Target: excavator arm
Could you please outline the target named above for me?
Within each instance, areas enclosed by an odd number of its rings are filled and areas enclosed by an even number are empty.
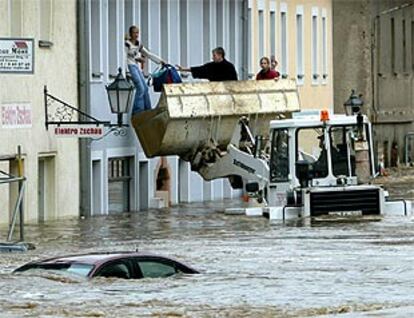
[[[132,123],[144,151],[147,157],[177,155],[182,159],[190,162],[192,170],[198,172],[206,181],[226,177],[239,176],[246,182],[257,182],[261,190],[268,184],[269,168],[264,152],[265,145],[255,144],[255,136],[263,140],[268,140],[270,121],[283,117],[290,118],[292,112],[299,111],[299,102],[295,80],[285,80],[275,81],[268,81],[238,81],[185,83],[164,85],[157,107],[149,111],[142,112],[132,117]]]

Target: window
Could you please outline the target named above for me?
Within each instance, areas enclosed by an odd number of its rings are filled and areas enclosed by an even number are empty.
[[[332,166],[334,176],[355,176],[355,162],[354,139],[354,132],[355,126],[351,127],[341,126],[339,127],[332,127],[329,132],[330,133]]]
[[[210,53],[211,49],[210,44],[210,36],[211,38],[210,31],[210,2],[211,1],[207,0],[203,2],[203,59],[207,61],[210,57]]]
[[[52,4],[51,0],[43,0],[41,1],[40,2],[40,42],[41,40],[40,46],[42,46],[42,42],[50,42],[48,43],[43,43],[46,47],[50,47],[52,26]]]
[[[228,16],[228,25],[229,33],[228,31],[229,37],[228,36],[229,46],[229,58],[233,61],[237,69],[238,61],[236,58],[236,41],[237,33],[236,18],[238,11],[236,6],[238,2],[232,1],[230,2],[229,3],[229,8],[227,16]]]
[[[115,77],[117,73],[118,65],[118,50],[119,48],[117,44],[118,35],[118,17],[117,12],[118,10],[117,1],[113,0],[110,0],[108,4],[108,20],[109,18],[108,25],[108,71],[110,77]]]
[[[414,71],[414,21],[412,21],[411,24],[411,57],[412,71]]]
[[[271,156],[270,165],[270,175],[271,182],[279,182],[288,181],[289,173],[289,149],[288,144],[289,138],[287,129],[277,129],[273,131],[272,140]]]
[[[67,272],[86,277],[90,272],[94,266],[89,264],[71,263],[59,263],[57,264],[29,264],[22,267],[16,270],[17,272],[21,272],[41,270],[45,270],[59,272]]]
[[[391,70],[392,74],[396,74],[395,63],[395,42],[395,27],[394,18],[391,18]]]
[[[90,23],[91,23],[90,28],[91,44],[90,49],[90,61],[92,76],[92,78],[98,79],[103,75],[102,66],[102,53],[101,46],[102,28],[101,19],[102,15],[101,6],[101,2],[98,0],[91,0]]]
[[[149,38],[149,31],[148,33],[149,27],[149,0],[141,0],[140,5],[141,3],[140,18],[139,20],[140,24],[140,29],[144,31],[145,32],[140,32],[140,41],[146,46],[148,46]],[[143,73],[148,75],[148,71],[149,67],[147,66],[151,63],[145,63]]]
[[[169,1],[169,29],[169,55],[162,58],[168,59],[168,61],[180,61],[180,24],[177,22],[180,21],[179,2],[177,1]]]
[[[165,1],[161,1],[160,6],[161,4],[161,22],[160,20],[161,28],[161,55],[164,59],[168,59],[169,55],[169,45],[168,41],[169,33],[169,14],[168,16],[169,8],[169,2]]]
[[[303,6],[299,6],[297,7],[296,16],[296,64],[297,80],[297,84],[299,85],[303,85],[304,81],[304,38],[303,15]]]
[[[253,30],[252,26],[253,22],[252,17],[252,12],[251,3],[249,0],[248,15],[248,31],[247,29],[248,34],[247,41],[248,50],[247,55],[248,53],[248,75],[251,79],[254,75],[253,71],[254,67],[253,54],[253,41],[252,43],[253,35]]]
[[[328,167],[327,146],[325,141],[324,134],[322,128],[303,128],[297,130],[297,139],[296,160],[306,160],[313,166],[314,178],[325,178],[328,174]]]
[[[328,47],[327,38],[328,40],[327,31],[327,24],[326,9],[322,9],[322,83],[326,85],[328,74]]]
[[[22,34],[22,0],[11,0],[9,1],[10,13],[10,33],[12,37],[20,37]]]
[[[264,11],[259,9],[258,14],[258,24],[259,46],[259,56],[260,58],[264,56],[265,52],[265,48],[263,47],[265,46],[264,39]]]
[[[188,46],[187,43],[188,39],[187,28],[187,14],[188,16],[187,7],[187,1],[183,0],[180,0],[180,6],[179,10],[180,14],[180,31],[181,43],[180,47],[181,49],[180,59],[181,65],[188,65],[188,57],[187,50]]]
[[[174,266],[155,261],[151,261],[147,260],[149,261],[139,261],[138,263],[142,273],[144,279],[145,278],[153,278],[166,277],[174,275],[177,272]]]
[[[223,18],[224,12],[224,7],[223,0],[217,0],[216,4],[217,24],[217,45],[220,46],[224,46],[224,36],[223,38],[224,24]]]
[[[128,266],[125,263],[121,262],[112,262],[114,263],[107,264],[103,266],[95,276],[108,277],[113,277],[127,279],[131,278],[131,273]]]
[[[130,26],[135,24],[134,21],[134,1],[132,0],[125,0],[124,5],[124,29],[127,33]],[[92,0],[92,2],[95,1],[100,2],[99,0]]]
[[[407,64],[406,39],[406,24],[404,18],[402,21],[402,58],[403,68],[403,72],[407,72]]]
[[[287,7],[286,3],[281,3],[280,6],[280,11],[281,9],[280,16],[280,31],[281,35],[280,38],[281,44],[280,46],[281,50],[280,54],[281,68],[281,74],[282,78],[287,78],[288,74],[288,42],[287,17]]]
[[[312,33],[312,52],[311,50],[312,58],[312,84],[317,84],[319,83],[319,79],[318,50],[318,8],[312,8],[312,29],[311,27]]]
[[[276,53],[276,15],[275,8],[271,9],[271,10],[269,14],[270,24],[270,52],[271,54],[269,55],[275,55]]]
[[[227,48],[226,53],[229,57],[229,59],[233,60],[232,56],[230,54],[230,26],[230,1],[223,1],[221,0],[223,7],[223,35],[223,40],[222,47]]]

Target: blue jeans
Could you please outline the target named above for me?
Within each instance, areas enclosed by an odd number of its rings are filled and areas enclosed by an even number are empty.
[[[148,86],[146,82],[142,72],[137,65],[129,64],[128,67],[130,73],[134,84],[136,89],[135,92],[135,96],[133,105],[132,114],[151,109],[151,103],[148,90]]]

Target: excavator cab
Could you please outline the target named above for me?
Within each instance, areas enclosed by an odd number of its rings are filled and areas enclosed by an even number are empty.
[[[272,141],[270,159],[269,204],[278,206],[283,205],[303,205],[305,196],[302,192],[311,193],[317,190],[319,194],[325,191],[337,189],[343,190],[335,202],[342,202],[345,191],[350,191],[350,187],[365,184],[375,175],[371,134],[371,126],[366,117],[362,117],[362,124],[358,123],[357,116],[332,115],[328,120],[322,120],[316,116],[303,116],[271,123],[271,137]],[[354,192],[355,202],[357,211],[359,202],[364,213],[373,213],[374,209],[363,208],[364,193]],[[343,207],[330,207],[335,210],[352,208],[343,203]],[[378,191],[374,191],[374,201],[378,201],[379,196]],[[380,203],[372,203],[372,207],[378,207]],[[329,206],[325,206],[323,212],[329,211]],[[313,209],[314,213],[323,213]]]

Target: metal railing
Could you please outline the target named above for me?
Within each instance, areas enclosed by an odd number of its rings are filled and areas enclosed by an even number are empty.
[[[18,182],[19,186],[19,191],[17,199],[14,208],[11,221],[9,225],[9,229],[7,237],[7,241],[10,242],[12,239],[13,234],[17,220],[17,216],[19,215],[20,235],[20,241],[24,241],[24,229],[23,206],[23,200],[25,189],[25,185],[26,177],[17,177],[0,170],[0,184],[5,184],[5,183],[9,184],[14,182]]]

